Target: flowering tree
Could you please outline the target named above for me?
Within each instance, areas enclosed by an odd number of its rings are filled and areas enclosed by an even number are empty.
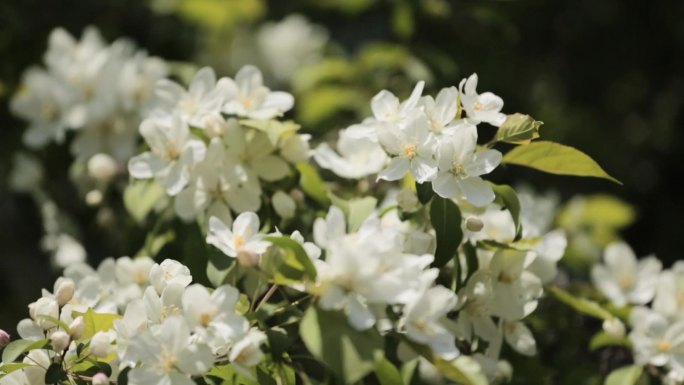
[[[85,249],[59,218],[63,215],[39,186],[41,167],[29,154],[18,155],[12,184],[19,190],[30,192],[43,209],[46,246],[63,275],[29,307],[29,316],[17,325],[18,338],[1,332],[0,384],[407,384],[442,381],[479,385],[504,382],[515,376],[516,367],[508,362],[509,355],[536,356],[537,348],[530,317],[549,294],[580,312],[602,320],[603,326],[591,345],[632,346],[635,364],[612,372],[607,383],[633,383],[648,376],[675,383],[684,381],[683,302],[681,265],[664,272],[657,258],[637,260],[628,245],[613,240],[615,227],[608,226],[610,243],[591,239],[591,212],[610,203],[589,198],[570,203],[554,228],[554,199],[485,180],[500,165],[523,166],[554,174],[614,179],[583,151],[539,138],[542,123],[527,115],[503,113],[503,100],[492,92],[479,92],[476,73],[429,96],[420,80],[405,100],[384,89],[369,100],[371,116],[340,131],[334,146],[285,117],[297,102],[291,93],[269,89],[259,68],[247,64],[233,77],[219,77],[207,66],[184,79],[173,65],[140,51],[125,40],[107,44],[92,27],[78,40],[59,28],[50,35],[44,66],[26,70],[23,90],[14,97],[12,111],[29,122],[23,142],[33,150],[51,143],[68,144],[73,156],[72,177],[87,204],[101,208],[123,200],[120,213],[146,229],[145,241],[136,256],[105,259],[96,269],[87,265]],[[577,296],[557,284],[558,260],[579,247],[604,257],[590,268],[591,281],[577,281],[592,294]],[[179,241],[164,227],[175,220],[192,224],[202,232],[202,245],[194,245],[186,259],[208,261],[197,271],[162,254],[164,245]],[[271,76],[285,83],[297,66],[287,62]],[[488,142],[479,139],[484,126],[497,130]],[[193,282],[193,276],[206,276],[206,282]]]

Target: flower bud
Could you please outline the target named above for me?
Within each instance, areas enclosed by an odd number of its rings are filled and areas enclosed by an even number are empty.
[[[90,353],[96,357],[101,358],[105,358],[110,354],[111,350],[111,343],[110,338],[108,334],[104,332],[98,332],[91,338],[90,345]]]
[[[87,165],[88,174],[95,179],[102,181],[107,181],[111,179],[116,173],[118,168],[116,161],[110,156],[106,154],[102,153],[98,153],[90,158]]]
[[[484,226],[483,222],[479,217],[469,216],[465,221],[466,229],[473,232],[478,232],[482,230]]]
[[[71,322],[69,326],[72,338],[77,340],[81,338],[85,330],[85,324],[84,320],[82,316],[79,316]]]
[[[63,306],[67,303],[73,298],[75,287],[74,280],[67,278],[61,278],[56,281],[55,286],[55,292],[54,294],[59,306]]]
[[[55,299],[46,297],[42,297],[29,306],[31,317],[33,318],[37,325],[46,330],[58,326],[53,322],[43,317],[50,317],[55,319],[59,319],[59,305]]]
[[[103,198],[103,196],[102,192],[96,189],[88,192],[85,197],[85,201],[87,205],[93,207],[98,205],[102,202]]]
[[[69,345],[70,341],[70,337],[65,331],[59,330],[51,334],[50,339],[53,350],[58,353],[60,353],[66,349]]]
[[[98,373],[92,377],[92,385],[106,385],[110,384],[109,378],[108,378],[106,374],[105,374],[101,372],[99,373]]]
[[[10,335],[6,332],[4,330],[0,329],[0,349],[2,349],[9,344],[10,340]]]
[[[294,217],[296,208],[296,204],[292,197],[279,189],[272,197],[272,203],[275,211],[281,218],[286,219]]]
[[[610,336],[616,338],[620,338],[624,337],[626,332],[624,324],[617,318],[612,318],[604,321],[602,325],[604,331]]]

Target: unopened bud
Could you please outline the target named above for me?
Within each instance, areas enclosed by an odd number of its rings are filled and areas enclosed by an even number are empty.
[[[92,377],[92,384],[95,385],[106,385],[110,384],[109,378],[106,374],[99,372],[101,373],[98,373]]]
[[[616,338],[620,338],[624,337],[626,332],[625,327],[622,321],[617,318],[612,318],[604,321],[602,326],[604,331],[610,336]]]
[[[10,335],[6,332],[4,330],[0,329],[0,349],[1,349],[8,345],[10,341]]]
[[[465,222],[466,226],[466,229],[473,232],[478,232],[482,230],[484,226],[484,225],[483,221],[479,218],[477,217],[471,216],[467,218],[466,218]]]
[[[294,217],[296,209],[296,204],[292,197],[284,192],[279,190],[272,196],[272,203],[275,211],[281,218],[286,219]]]
[[[91,338],[90,345],[90,353],[94,356],[100,358],[105,358],[110,354],[111,350],[111,343],[110,338],[108,334],[104,332],[98,332]]]
[[[60,330],[53,333],[50,337],[51,344],[54,351],[59,353],[65,350],[69,346],[70,340],[70,336],[65,332]]]
[[[69,326],[72,338],[77,340],[80,339],[85,331],[85,324],[84,320],[82,316],[79,316],[73,320]]]
[[[87,165],[88,174],[95,179],[102,181],[107,181],[111,179],[117,172],[118,167],[116,161],[110,156],[106,154],[100,153],[91,157],[88,162]]]
[[[103,195],[101,191],[97,190],[92,190],[87,193],[85,197],[85,201],[87,205],[93,207],[93,206],[97,206],[101,203],[103,199]]]
[[[63,306],[67,303],[73,298],[75,287],[74,281],[68,278],[64,278],[58,280],[55,285],[55,292],[54,294],[59,306]]]

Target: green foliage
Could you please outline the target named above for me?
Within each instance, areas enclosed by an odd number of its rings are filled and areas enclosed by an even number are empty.
[[[421,183],[415,182],[415,188],[416,192],[419,202],[425,205],[430,201],[435,194],[432,188],[432,184],[429,182]]]
[[[126,188],[124,192],[124,204],[128,212],[138,223],[142,223],[149,214],[166,195],[164,189],[157,183],[153,180],[134,180]]]
[[[355,199],[345,200],[340,198],[331,193],[328,195],[333,205],[341,209],[346,216],[348,231],[353,232],[357,231],[365,220],[369,216],[373,213],[377,204],[377,199],[373,197],[353,198]]]
[[[613,314],[612,314],[596,302],[583,298],[574,296],[566,291],[554,286],[551,286],[546,289],[557,299],[573,308],[579,312],[598,319],[607,320],[614,318]]]
[[[381,385],[400,385],[405,384],[404,380],[400,372],[390,361],[385,358],[376,360],[375,373]]]
[[[98,332],[105,331],[112,329],[114,320],[123,318],[122,316],[117,314],[97,313],[91,308],[89,308],[85,313],[74,312],[74,317],[78,316],[82,316],[85,324],[85,330],[82,336],[78,341],[88,340]]]
[[[2,355],[2,362],[8,364],[14,361],[22,354],[34,349],[40,349],[46,346],[50,342],[46,339],[42,339],[37,341],[29,340],[23,340],[19,340],[13,341],[4,348]]]
[[[461,226],[462,219],[460,210],[456,204],[451,200],[435,196],[430,206],[430,220],[436,234],[437,246],[435,253],[435,258],[433,263],[435,267],[442,267],[453,258],[463,238],[463,234]]]
[[[544,141],[538,141],[529,144],[517,147],[504,155],[502,163],[507,164],[511,164],[528,167],[553,174],[592,177],[607,179],[616,183],[621,184],[621,182],[606,173],[592,158],[580,151],[572,147],[552,142]]]
[[[522,235],[522,228],[520,218],[520,214],[521,208],[519,200],[514,189],[507,185],[499,185],[491,184],[495,195],[495,202],[508,210],[510,213],[516,228],[516,233],[515,240],[519,240]]]
[[[265,238],[265,240],[272,243],[277,246],[286,250],[291,251],[296,261],[301,267],[303,271],[310,280],[315,280],[316,276],[316,270],[310,258],[300,243],[288,237],[283,236],[279,237],[270,236]],[[286,265],[296,267],[290,260],[289,264],[286,260]]]
[[[241,120],[239,124],[259,130],[267,135],[271,144],[276,147],[281,139],[286,137],[295,133],[300,129],[300,125],[292,121],[280,121],[272,119],[270,120]]]
[[[627,336],[618,337],[612,336],[605,332],[601,331],[592,337],[589,346],[590,351],[595,351],[601,348],[609,346],[621,346],[631,348],[631,343]]]
[[[308,163],[301,162],[296,165],[296,167],[300,174],[300,180],[299,182],[300,186],[304,192],[322,206],[327,207],[330,203],[326,186],[325,185],[317,170]]]
[[[616,370],[610,373],[605,380],[604,385],[635,385],[639,383],[643,373],[643,367],[639,365],[630,365],[632,366],[623,367]]]
[[[353,384],[377,368],[376,362],[382,359],[383,351],[383,339],[374,328],[364,331],[357,331],[350,326],[345,315],[338,311],[325,311],[312,306],[307,311],[300,323],[300,334],[306,346],[313,356],[322,361],[334,374],[341,382],[348,384]]]
[[[508,117],[499,128],[493,140],[493,141],[510,143],[515,144],[528,144],[533,140],[539,138],[539,130],[543,122],[534,120],[531,116],[518,113],[506,116]]]

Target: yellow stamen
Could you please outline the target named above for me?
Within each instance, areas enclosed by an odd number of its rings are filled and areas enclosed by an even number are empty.
[[[410,159],[414,158],[417,154],[417,146],[414,144],[406,144],[403,149],[402,153],[404,157],[406,157]]]

